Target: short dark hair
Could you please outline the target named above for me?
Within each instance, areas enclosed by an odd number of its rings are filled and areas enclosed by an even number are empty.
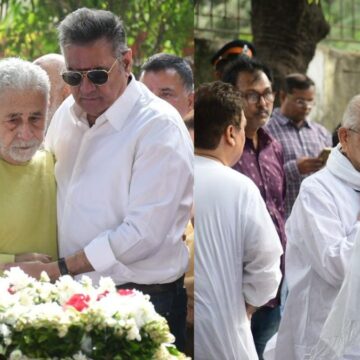
[[[211,150],[216,149],[219,144],[221,137],[229,125],[233,125],[239,129],[241,124],[242,102],[240,92],[233,85],[218,81],[215,82],[207,83],[200,86],[195,93],[194,111],[195,115],[194,127],[195,135],[195,139],[194,143],[196,148],[209,149]]]
[[[294,73],[286,76],[283,82],[282,90],[287,94],[292,94],[295,89],[302,90],[306,90],[315,85],[314,81],[306,75],[304,74],[298,73]]]
[[[119,17],[109,11],[84,8],[81,8],[67,15],[58,27],[58,34],[60,46],[62,50],[69,45],[84,45],[89,44],[104,37],[112,45],[115,56],[119,57],[128,50],[126,43],[126,33],[122,22]]]
[[[143,72],[154,72],[163,71],[168,69],[172,69],[176,71],[182,80],[186,90],[190,92],[193,91],[193,75],[192,70],[188,62],[184,59],[180,57],[171,54],[163,53],[159,53],[152,56],[142,65],[141,70]]]
[[[222,77],[222,81],[229,83],[235,86],[237,82],[237,80],[239,73],[245,72],[249,73],[254,74],[258,72],[264,72],[270,81],[271,83],[273,80],[272,71],[265,65],[261,62],[256,59],[245,56],[242,56],[230,63],[225,69]]]

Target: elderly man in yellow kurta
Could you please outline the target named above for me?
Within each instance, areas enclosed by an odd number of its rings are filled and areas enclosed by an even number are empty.
[[[57,258],[56,225],[56,187],[53,173],[54,163],[52,155],[44,150],[39,150],[43,140],[45,128],[50,86],[47,74],[38,66],[17,58],[0,59],[0,220],[0,269],[2,264],[10,262],[37,261],[47,262]]]

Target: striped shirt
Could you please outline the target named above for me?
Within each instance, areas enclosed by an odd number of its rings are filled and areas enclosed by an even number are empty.
[[[284,166],[286,177],[286,190],[285,209],[286,219],[290,214],[291,210],[299,191],[301,182],[307,175],[301,175],[296,162],[298,158],[305,157],[317,157],[323,148],[332,146],[331,134],[323,126],[308,119],[304,121],[303,127],[297,128],[290,119],[286,117],[281,113],[280,108],[276,108],[268,122],[264,127],[271,135],[281,143],[284,155]]]

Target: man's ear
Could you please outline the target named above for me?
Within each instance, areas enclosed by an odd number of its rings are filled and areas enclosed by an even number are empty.
[[[287,96],[287,94],[282,90],[280,90],[279,94],[280,102],[282,105],[285,100]]]
[[[63,86],[61,95],[62,97],[62,101],[66,99],[71,93],[71,89],[69,85],[65,84],[67,85]]]
[[[235,127],[232,125],[228,125],[228,126],[225,131],[225,139],[227,144],[231,146],[235,146],[236,145],[235,136]]]
[[[338,134],[339,141],[341,144],[342,150],[346,153],[348,145],[349,134],[349,130],[343,127],[340,127],[337,132]]]
[[[132,57],[132,51],[130,48],[123,56],[122,60],[124,67],[125,72],[128,74],[130,74],[132,67],[133,60]]]

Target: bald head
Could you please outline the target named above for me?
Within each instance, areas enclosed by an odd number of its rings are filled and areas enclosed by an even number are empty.
[[[47,73],[49,77],[51,85],[50,98],[50,102],[48,114],[48,124],[57,109],[66,97],[70,94],[70,90],[68,85],[63,81],[61,77],[61,73],[66,69],[65,62],[63,55],[57,54],[47,54],[40,57],[34,61],[34,63],[44,69]]]

